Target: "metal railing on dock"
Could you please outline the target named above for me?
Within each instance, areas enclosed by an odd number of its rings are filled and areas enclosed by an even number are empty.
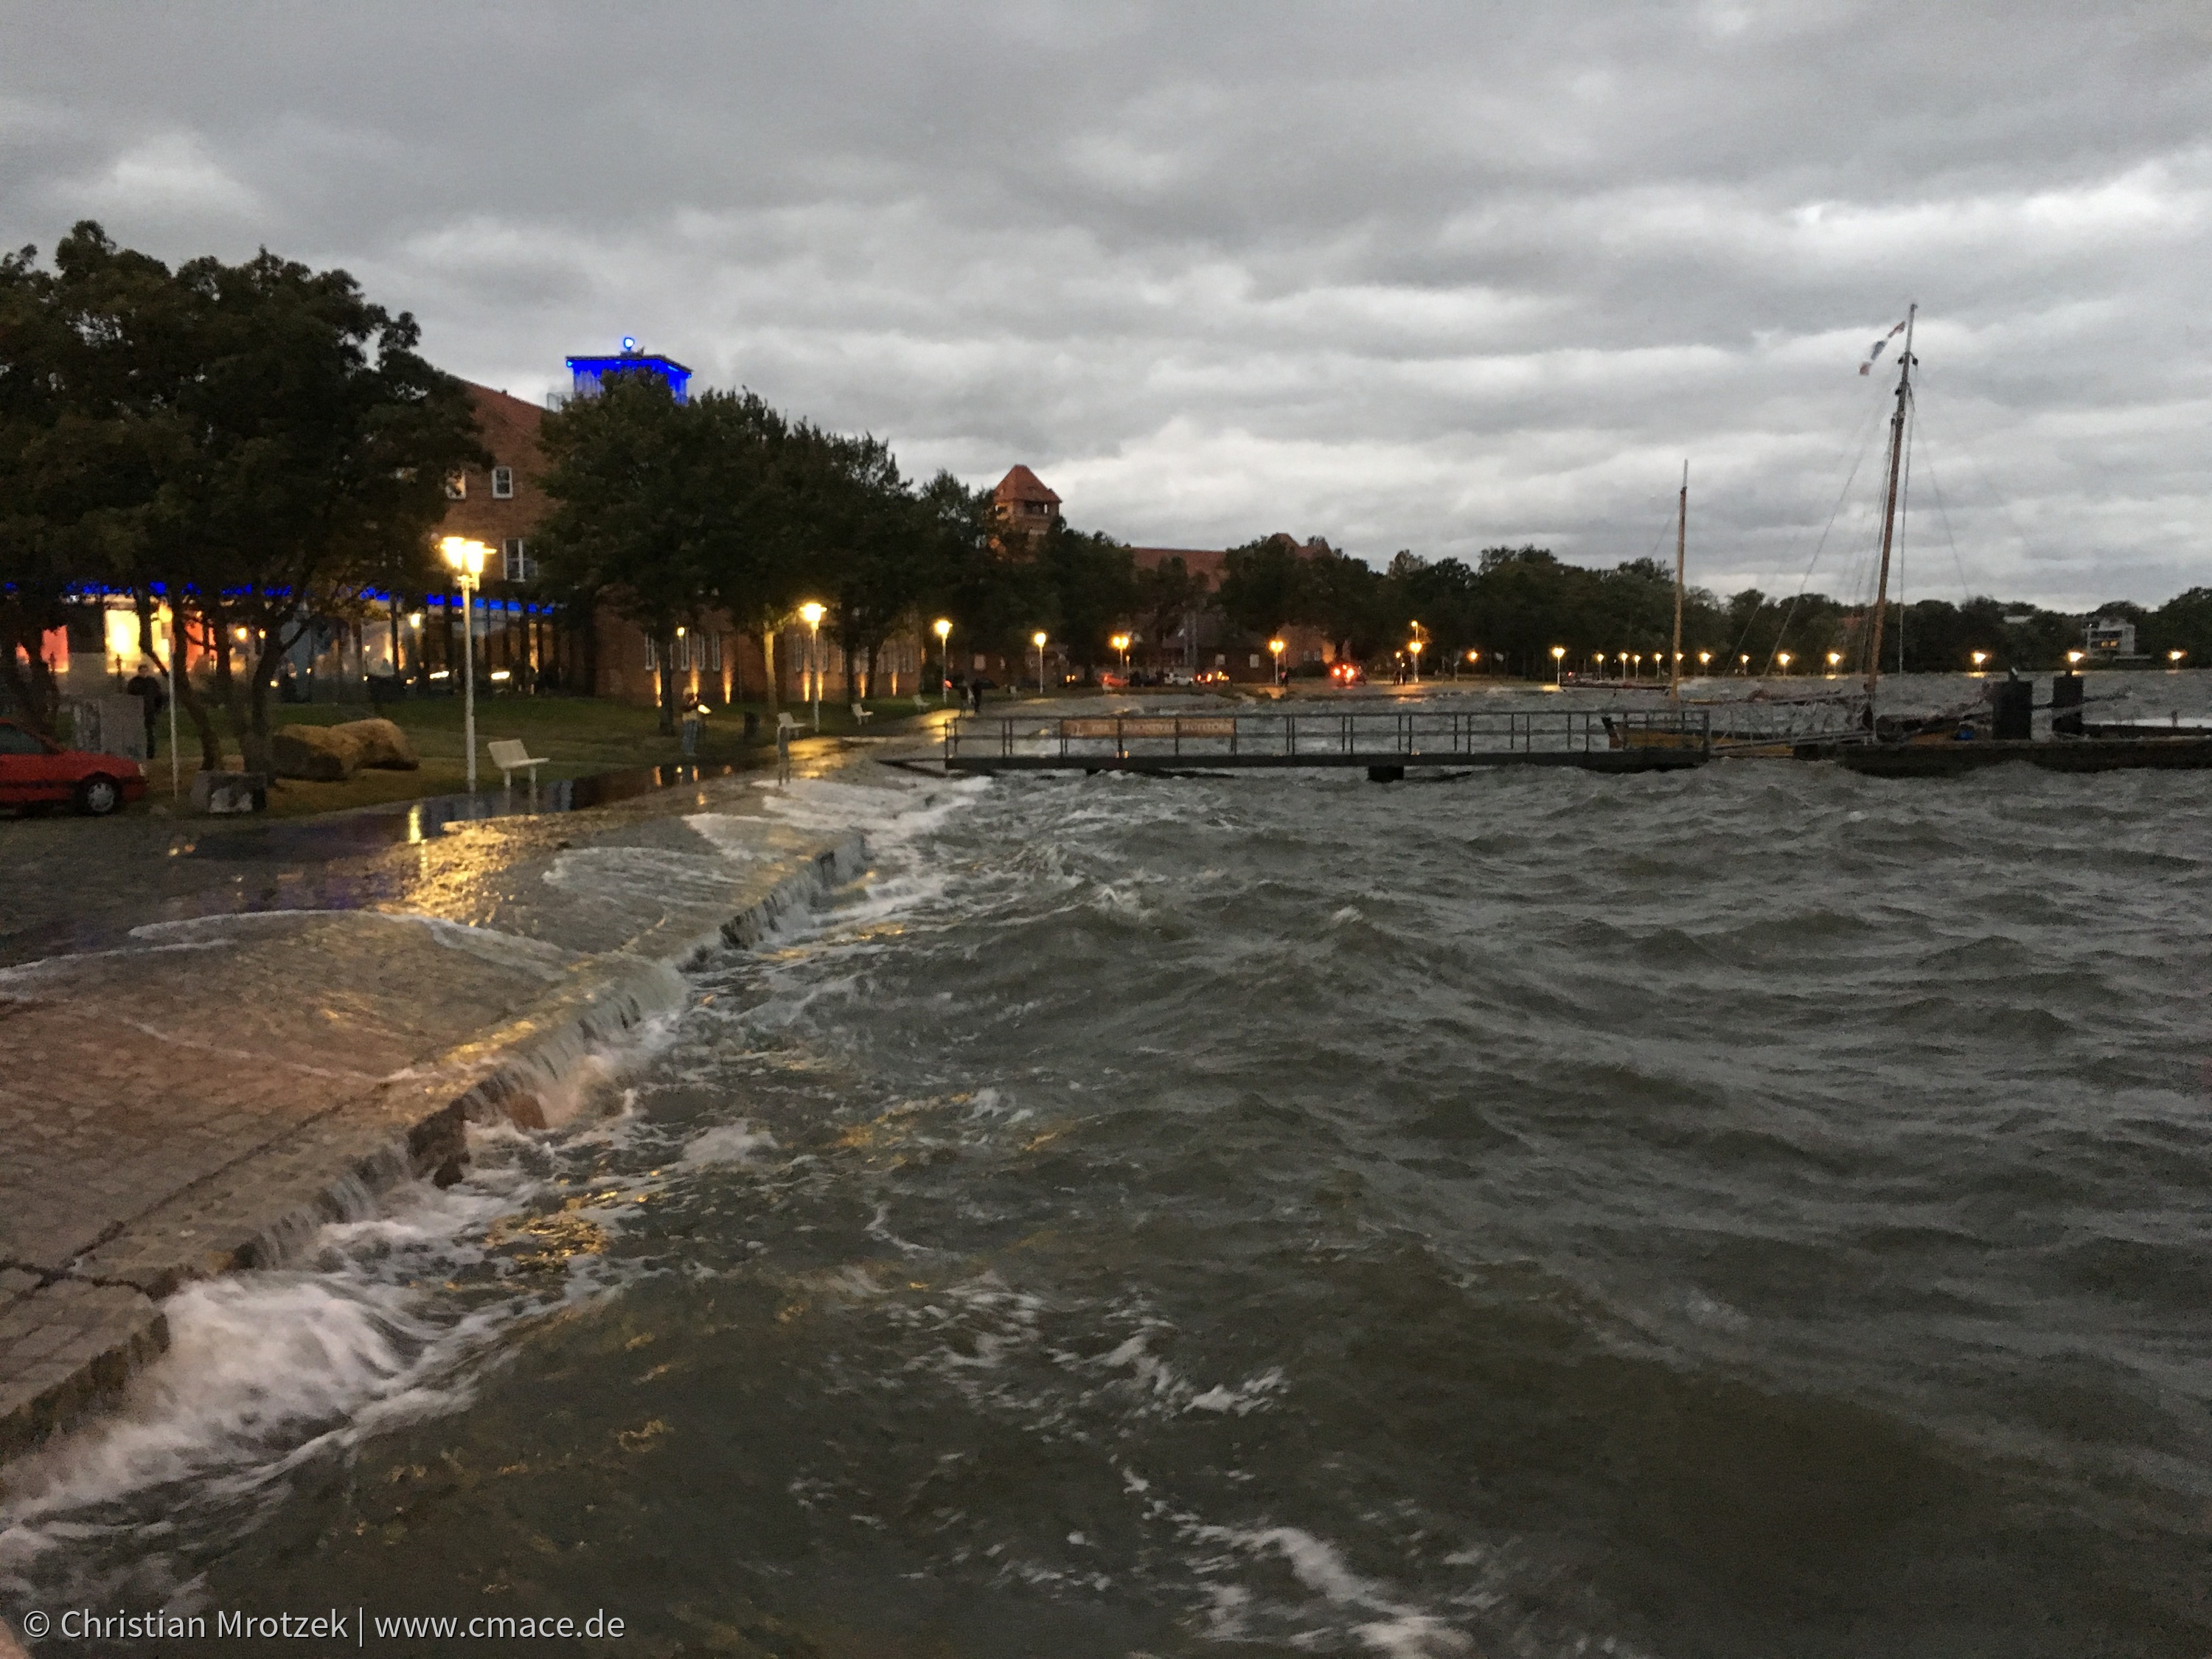
[[[945,763],[949,770],[1173,770],[1364,766],[1380,775],[1401,775],[1407,767],[1457,767],[1506,764],[1568,765],[1608,770],[1665,769],[1702,763],[1713,750],[1710,714],[1705,709],[1409,710],[1352,713],[1186,714],[959,718],[945,729]]]

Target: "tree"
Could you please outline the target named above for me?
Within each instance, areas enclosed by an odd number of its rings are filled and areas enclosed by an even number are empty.
[[[1152,641],[1156,648],[1192,627],[1210,602],[1210,591],[1205,580],[1190,571],[1182,556],[1170,556],[1157,565],[1135,572],[1131,595],[1131,614],[1139,631]]]
[[[1055,521],[1039,549],[1036,561],[1050,593],[1056,633],[1067,659],[1087,669],[1113,659],[1109,635],[1133,615],[1139,592],[1133,557],[1127,545],[1098,533],[1074,531],[1063,521]]]
[[[140,553],[143,568],[184,591],[216,651],[217,678],[237,725],[248,769],[273,771],[268,702],[278,664],[319,617],[344,614],[399,565],[428,574],[429,534],[445,514],[444,478],[466,464],[486,465],[464,387],[418,356],[416,321],[370,302],[344,270],[315,271],[265,252],[238,266],[199,258],[175,272],[179,318],[164,415],[179,440],[165,466]],[[229,670],[234,645],[248,666],[242,687]]]
[[[51,737],[57,735],[59,689],[40,652],[45,633],[64,624],[71,596],[88,582],[131,580],[165,464],[176,453],[178,433],[165,414],[174,395],[162,345],[175,334],[169,272],[157,262],[118,250],[88,221],[62,240],[52,272],[39,269],[34,247],[0,257],[0,682],[27,722]]]
[[[1223,577],[1214,600],[1226,620],[1247,637],[1266,638],[1286,624],[1304,620],[1311,606],[1297,544],[1289,536],[1278,533],[1231,549],[1225,555]]]
[[[2164,662],[2175,649],[2185,653],[2183,663],[2197,667],[2212,666],[2212,587],[2197,586],[2171,599],[2144,620],[2138,641],[2140,648]]]
[[[809,580],[829,604],[832,632],[842,649],[847,686],[860,688],[855,659],[866,663],[866,694],[873,693],[876,658],[882,645],[913,613],[931,585],[923,523],[889,447],[872,435],[842,436],[803,422],[793,430],[790,471],[792,525],[802,547]]]
[[[548,463],[541,484],[556,505],[539,526],[537,540],[543,581],[576,605],[605,605],[641,629],[665,665],[672,662],[678,629],[698,623],[719,574],[726,581],[732,573],[719,568],[732,549],[731,530],[709,481],[716,477],[715,428],[723,423],[699,405],[678,405],[665,382],[645,374],[611,379],[596,397],[576,399],[543,422],[539,441]],[[659,726],[665,735],[675,730],[677,676],[660,674]]]
[[[700,453],[702,488],[708,527],[702,550],[708,594],[738,629],[760,642],[765,675],[765,699],[772,720],[781,704],[780,673],[775,654],[776,637],[800,599],[805,575],[802,549],[792,529],[788,502],[791,431],[784,417],[752,392],[706,393],[690,404],[697,420],[709,428]]]

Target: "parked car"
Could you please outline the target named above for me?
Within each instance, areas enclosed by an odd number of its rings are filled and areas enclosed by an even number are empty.
[[[82,812],[95,816],[106,815],[143,796],[147,785],[144,770],[137,762],[124,757],[64,749],[13,720],[0,720],[0,805],[28,806],[68,802]]]

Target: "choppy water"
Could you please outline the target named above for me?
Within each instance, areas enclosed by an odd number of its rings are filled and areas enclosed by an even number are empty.
[[[1856,779],[1829,767],[1750,763],[1632,779],[1507,773],[1385,788],[1333,776],[799,787],[787,811],[871,827],[879,868],[811,931],[718,965],[637,1072],[627,1114],[567,1138],[486,1136],[471,1181],[329,1233],[317,1269],[195,1287],[172,1309],[178,1342],[131,1423],[54,1454],[6,1511],[0,1571],[17,1596],[402,1612],[623,1613],[628,1654],[2191,1655],[2212,1649],[2212,1218],[2204,775],[2055,778],[2014,767],[1940,785]]]

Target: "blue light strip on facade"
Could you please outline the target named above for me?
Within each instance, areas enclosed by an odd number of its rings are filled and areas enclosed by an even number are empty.
[[[688,385],[692,371],[663,355],[627,351],[609,356],[571,356],[565,359],[572,374],[572,394],[581,398],[597,395],[605,377],[627,374],[649,374],[660,379],[669,386],[675,403],[688,404]]]

